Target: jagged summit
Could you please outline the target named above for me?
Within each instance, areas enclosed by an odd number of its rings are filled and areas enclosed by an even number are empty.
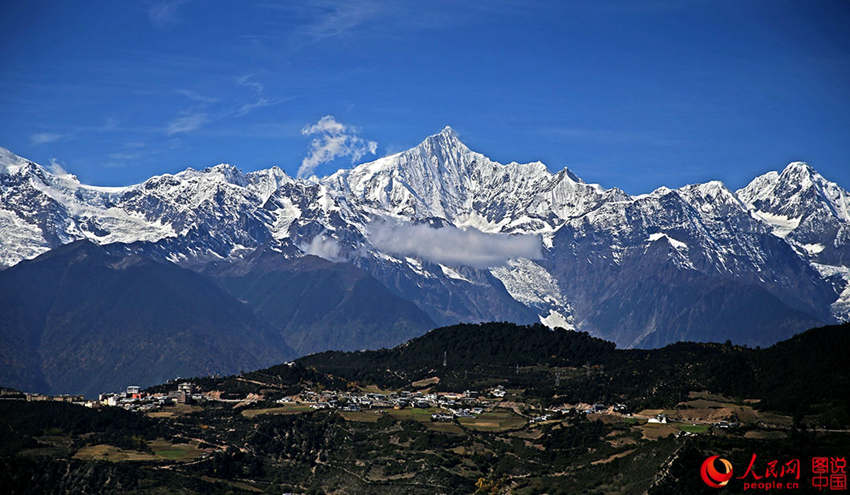
[[[439,134],[440,134],[457,138],[459,136],[458,135],[454,129],[449,125],[445,125]]]
[[[233,165],[228,163],[221,163],[219,164],[208,168],[205,170],[209,172],[224,173],[233,173],[237,172],[242,173],[239,169]]]
[[[579,183],[584,183],[584,180],[578,176],[571,170],[565,166],[555,175],[558,176],[563,175],[574,182]]]
[[[786,233],[796,229],[804,218],[817,217],[833,217],[842,222],[850,222],[850,194],[837,184],[826,179],[806,162],[790,162],[781,172],[772,171],[755,178],[752,182],[737,192],[742,201],[748,205],[758,214]]]
[[[6,148],[0,147],[0,175],[17,173],[17,172],[31,162],[28,160],[17,155]]]
[[[221,163],[201,170],[197,170],[190,167],[173,175],[182,179],[190,179],[215,182],[218,181],[240,186],[245,186],[247,183],[246,175],[239,169],[235,166],[227,163]]]
[[[806,162],[802,161],[794,161],[790,163],[783,169],[782,173],[804,173],[813,174],[817,173],[811,165]]]

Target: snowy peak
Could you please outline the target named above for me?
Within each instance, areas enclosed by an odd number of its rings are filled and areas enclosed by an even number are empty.
[[[27,160],[13,153],[6,148],[0,147],[0,175],[17,173],[30,162]]]
[[[796,203],[802,201],[817,201],[825,186],[828,186],[828,182],[810,166],[803,162],[791,162],[779,175],[773,191],[774,197],[792,201]]]
[[[442,217],[462,228],[471,227],[488,232],[512,232],[539,233],[554,232],[566,219],[582,214],[606,199],[622,199],[627,196],[621,192],[606,190],[596,184],[586,184],[566,168],[553,175],[541,161],[502,164],[468,148],[452,128],[446,127],[440,132],[430,136],[411,149],[339,172],[323,180],[332,189],[355,200],[374,213],[409,218]]]
[[[22,180],[34,182],[38,187],[55,187],[68,190],[74,190],[84,187],[94,190],[99,188],[95,186],[85,186],[81,184],[77,177],[58,166],[45,167],[19,156],[4,148],[0,148],[0,175],[13,175],[20,176]]]
[[[276,191],[285,185],[295,183],[294,179],[287,175],[283,170],[276,166],[270,168],[256,171],[246,174],[249,183],[249,187],[255,190],[258,195],[263,199],[263,202],[267,201],[272,195]]]
[[[177,177],[191,179],[196,178],[207,181],[214,182],[224,182],[239,186],[245,186],[247,182],[246,177],[240,170],[231,164],[223,163],[200,170],[196,170],[191,167],[174,175]]]
[[[460,139],[459,135],[454,129],[447,125],[438,133],[427,137],[419,146],[421,146],[428,142],[439,147],[443,147],[449,149],[457,149],[469,151],[469,149]]]
[[[567,167],[565,167],[555,175],[555,178],[560,181],[561,180],[568,180],[577,183],[584,183],[583,179],[579,177]]]
[[[448,155],[472,152],[467,145],[462,142],[457,132],[449,126],[445,126],[440,132],[427,137],[416,146],[408,151],[412,151],[425,154],[444,155]]]
[[[835,183],[826,179],[806,162],[791,162],[780,172],[769,172],[756,178],[748,185],[737,192],[739,198],[753,210],[755,214],[775,226],[780,227],[779,233],[787,233],[796,228],[804,217],[817,217],[823,220],[829,218],[842,223],[850,222],[850,199],[847,192]]]
[[[677,190],[678,194],[687,202],[696,209],[704,216],[708,215],[714,217],[729,217],[735,215],[746,214],[747,208],[732,191],[731,191],[720,181],[711,181],[709,182],[685,186]]]
[[[780,175],[782,180],[786,182],[798,182],[804,187],[809,187],[813,177],[817,176],[822,178],[818,172],[806,162],[798,161],[790,162],[783,170]]]
[[[777,183],[778,183],[780,173],[776,171],[770,171],[753,179],[747,186],[736,191],[737,196],[747,205],[752,205],[755,201],[767,199],[772,195]]]
[[[481,181],[492,174],[497,164],[478,153],[471,151],[459,138],[453,129],[446,127],[440,132],[428,137],[411,149],[345,170],[340,171],[321,181],[341,193],[353,196],[357,201],[374,210],[398,216],[422,218],[433,216],[452,219],[468,207]]]
[[[473,152],[461,141],[456,133],[450,127],[446,127],[439,133],[428,137],[414,148],[404,153],[408,159],[403,164],[405,173],[414,180],[428,176],[437,180],[446,193],[459,194],[466,181],[472,174],[478,158],[485,158]]]
[[[442,135],[450,137],[458,138],[458,136],[456,132],[450,125],[446,125],[441,131],[439,134]]]

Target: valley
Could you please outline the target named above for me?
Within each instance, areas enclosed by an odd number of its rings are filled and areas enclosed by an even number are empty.
[[[625,351],[587,335],[542,327],[492,323],[441,328],[387,351],[318,354],[238,376],[189,378],[127,393],[102,395],[101,401],[61,402],[7,390],[2,394],[0,424],[16,433],[2,442],[3,483],[14,493],[26,486],[54,486],[78,492],[93,489],[139,493],[179,490],[183,493],[339,492],[344,493],[485,493],[509,488],[512,493],[710,493],[693,470],[708,454],[722,454],[737,466],[745,465],[752,451],[765,459],[845,454],[850,446],[850,408],[845,391],[850,372],[840,350],[847,348],[847,326],[814,329],[762,351],[720,344],[680,344],[653,351]],[[805,353],[818,359],[814,369],[798,358]],[[805,386],[814,375],[822,378],[819,386]],[[742,491],[742,483],[726,487],[731,494]]]

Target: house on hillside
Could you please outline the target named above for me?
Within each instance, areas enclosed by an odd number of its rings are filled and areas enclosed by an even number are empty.
[[[668,424],[668,419],[666,415],[660,412],[657,416],[648,420],[647,423],[664,424]]]

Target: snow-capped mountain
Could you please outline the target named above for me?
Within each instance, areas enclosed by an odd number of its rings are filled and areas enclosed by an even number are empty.
[[[755,215],[770,225],[777,236],[788,238],[808,255],[821,261],[847,262],[848,230],[850,222],[850,194],[835,183],[827,180],[806,163],[793,161],[780,173],[773,171],[756,178],[748,185],[737,192],[741,200],[750,207]]]
[[[809,260],[814,268],[833,284],[840,296],[832,304],[833,314],[842,321],[850,318],[850,220],[850,193],[835,183],[827,180],[809,165],[802,162],[792,162],[780,172],[772,171],[758,177],[736,193],[751,210],[752,214],[770,225],[774,234],[784,239],[802,256]]]
[[[850,225],[848,193],[801,162],[759,177],[736,193],[715,181],[635,196],[582,181],[567,169],[552,174],[542,162],[501,164],[469,149],[448,126],[414,148],[320,178],[293,179],[278,168],[245,173],[228,164],[153,177],[140,184],[114,188],[87,186],[63,171],[52,171],[2,149],[0,158],[0,264],[8,266],[79,238],[102,244],[127,243],[131,249],[203,271],[212,263],[238,264],[260,251],[291,259],[309,254],[358,266],[403,299],[413,302],[438,324],[481,320],[542,321],[549,325],[586,330],[626,346],[651,346],[683,339],[768,343],[808,326],[850,316]],[[455,261],[376,244],[375,230],[385,225],[430,226],[434,232],[464,232],[480,244],[537,238],[538,255],[510,256],[488,265]]]
[[[368,211],[408,219],[435,217],[445,219],[457,227],[471,227],[487,232],[551,234],[564,220],[592,209],[604,202],[628,199],[627,195],[618,189],[606,190],[600,186],[585,184],[566,169],[553,175],[542,162],[501,164],[469,149],[449,126],[437,134],[429,137],[416,147],[348,170],[341,170],[322,181],[339,194],[351,198]]]
[[[793,320],[802,325],[829,318],[825,303],[835,297],[816,271],[783,240],[771,234],[769,227],[750,215],[746,207],[719,181],[673,189],[664,188],[623,201],[606,203],[591,212],[570,220],[558,230],[547,258],[547,267],[564,284],[576,313],[579,329],[606,328],[609,336],[620,344],[635,346],[652,346],[709,335],[746,341],[740,317],[762,311],[761,305],[774,308],[777,319],[767,313],[747,324],[750,328],[763,325],[777,327]]]

